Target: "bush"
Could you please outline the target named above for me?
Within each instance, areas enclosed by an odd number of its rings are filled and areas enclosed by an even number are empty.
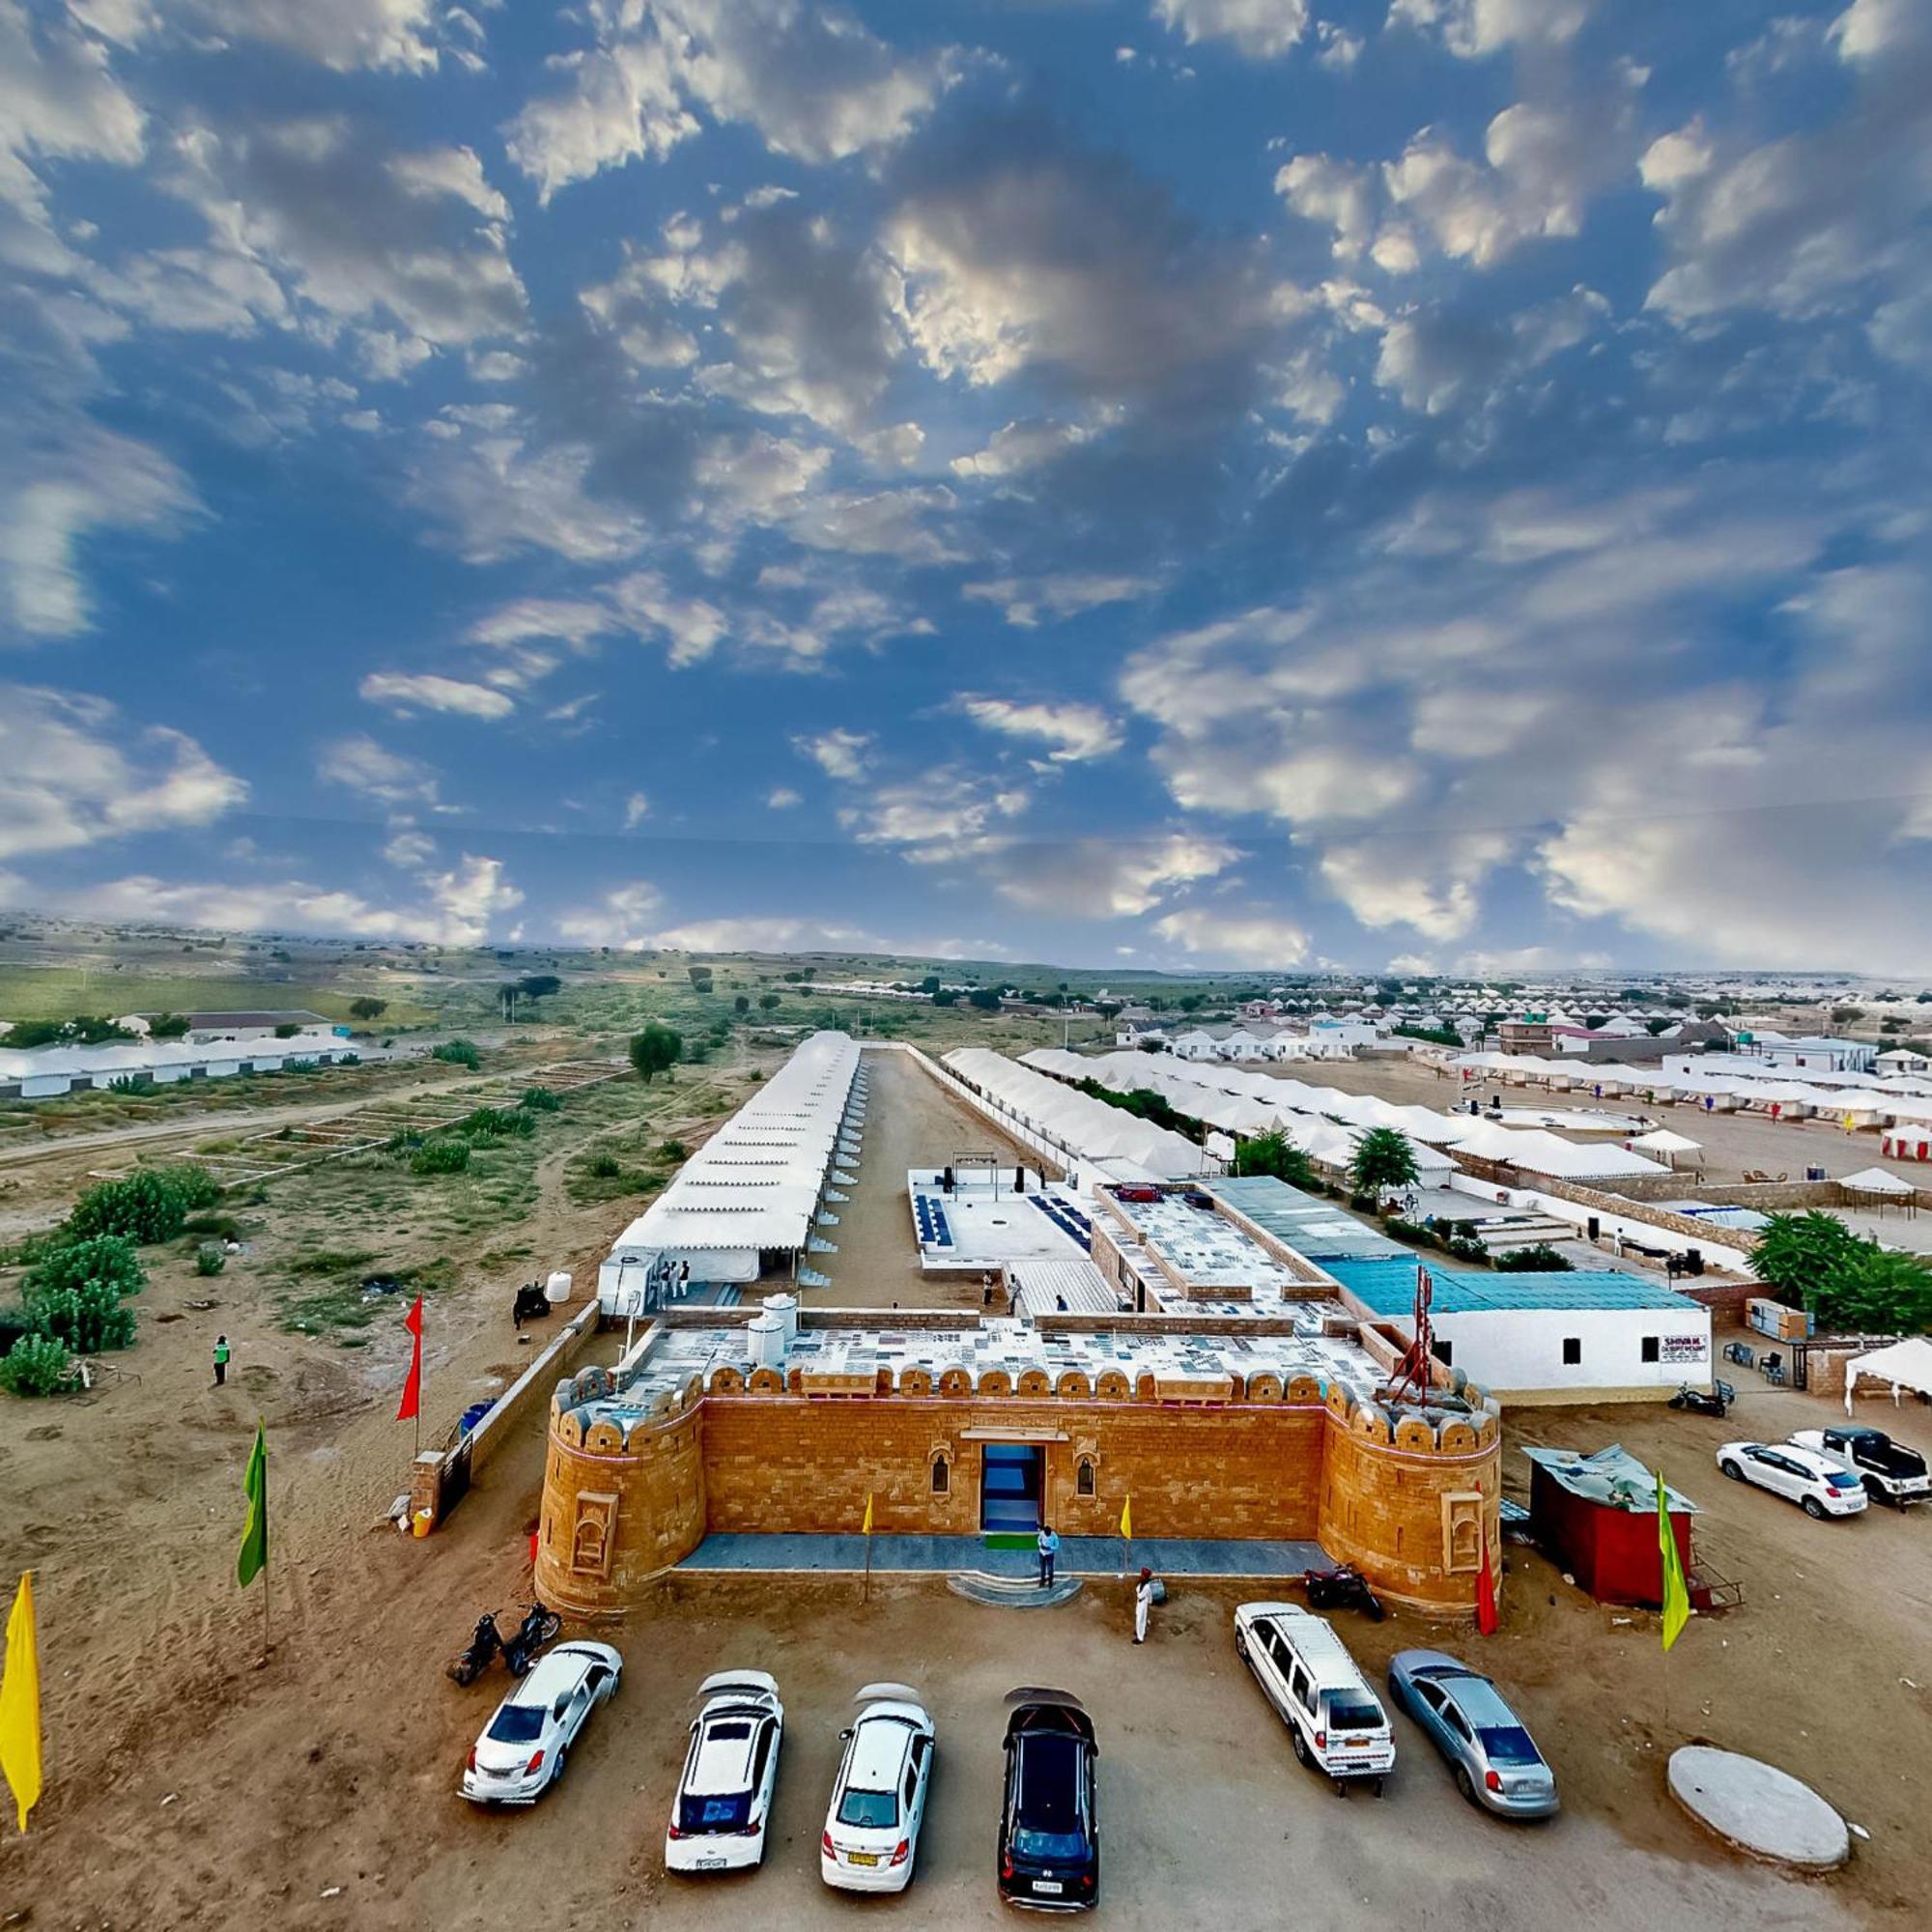
[[[118,1094],[138,1095],[151,1094],[156,1091],[156,1084],[151,1075],[144,1073],[136,1073],[111,1077],[108,1090]]]
[[[1573,1271],[1575,1264],[1547,1243],[1535,1244],[1507,1250],[1495,1255],[1493,1264],[1498,1272]]]
[[[342,1054],[336,1058],[334,1065],[344,1067],[353,1067],[361,1065],[359,1055],[351,1052]]]
[[[196,1274],[207,1278],[219,1275],[225,1267],[227,1256],[220,1243],[211,1242],[202,1244],[197,1250],[195,1263]]]
[[[382,999],[363,995],[352,1001],[349,1010],[354,1019],[372,1020],[381,1016],[386,1009],[387,1002]]]
[[[469,1162],[471,1149],[467,1142],[456,1139],[438,1139],[418,1147],[411,1157],[411,1171],[418,1175],[447,1175],[465,1171]]]
[[[0,1386],[15,1396],[43,1397],[55,1393],[68,1382],[73,1371],[71,1351],[61,1343],[45,1335],[32,1334],[18,1337],[0,1363]]]
[[[148,1278],[132,1241],[124,1236],[104,1235],[68,1242],[50,1249],[27,1270],[21,1289],[30,1308],[43,1295],[76,1290],[85,1283],[97,1281],[107,1284],[118,1296],[138,1293],[145,1286]]]
[[[587,1164],[586,1171],[591,1177],[599,1179],[613,1179],[622,1172],[620,1163],[614,1156],[608,1153],[601,1153],[592,1157]]]
[[[510,1109],[479,1107],[456,1122],[449,1131],[475,1138],[494,1139],[509,1136],[527,1137],[534,1132],[535,1121],[531,1114],[520,1108]]]
[[[562,1104],[561,1098],[553,1091],[543,1086],[533,1086],[524,1091],[519,1102],[520,1108],[532,1113],[538,1112],[551,1113],[559,1111]]]
[[[213,1207],[221,1199],[222,1187],[207,1169],[190,1164],[165,1166],[157,1171],[179,1198],[185,1212],[192,1214]]]
[[[681,1141],[674,1139],[668,1139],[661,1143],[657,1151],[659,1157],[670,1161],[681,1162],[689,1158],[689,1151]]]
[[[193,1236],[210,1236],[221,1239],[240,1239],[242,1223],[232,1214],[204,1213],[191,1216],[184,1223],[184,1234]]]
[[[59,1341],[71,1351],[81,1354],[95,1354],[130,1346],[135,1336],[135,1319],[132,1311],[123,1305],[120,1293],[109,1280],[86,1280],[74,1286],[35,1293],[28,1296],[27,1309],[37,1333]]]
[[[280,1039],[288,1039],[298,1037],[303,1030],[298,1022],[279,1022],[273,1030],[273,1037]]]
[[[1487,1264],[1491,1258],[1482,1241],[1460,1236],[1452,1236],[1444,1244],[1447,1252],[1454,1258],[1476,1264]]]
[[[659,1071],[667,1071],[678,1059],[683,1047],[682,1038],[678,1032],[654,1021],[630,1039],[629,1058],[640,1080],[648,1085]]]
[[[475,1044],[462,1037],[440,1044],[432,1049],[431,1057],[435,1060],[463,1065],[472,1070],[480,1067],[480,1053]]]
[[[161,1170],[136,1172],[120,1179],[100,1182],[83,1192],[65,1224],[71,1236],[83,1239],[101,1235],[123,1236],[141,1245],[168,1240],[180,1234],[188,1208]]]

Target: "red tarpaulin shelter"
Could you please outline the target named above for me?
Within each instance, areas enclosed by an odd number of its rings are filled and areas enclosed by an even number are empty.
[[[1588,1457],[1565,1450],[1526,1448],[1531,1463],[1530,1532],[1535,1544],[1597,1601],[1649,1607],[1661,1607],[1662,1597],[1662,1559],[1658,1534],[1655,1474],[1615,1443]],[[1698,1510],[1689,1499],[1666,1488],[1666,1502],[1674,1537],[1687,1576],[1691,1576],[1691,1520]],[[1699,1590],[1692,1579],[1692,1603],[1702,1609]]]

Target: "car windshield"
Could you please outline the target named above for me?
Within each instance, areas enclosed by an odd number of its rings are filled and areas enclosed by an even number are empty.
[[[1541,1763],[1540,1755],[1527,1732],[1519,1726],[1498,1726],[1478,1729],[1477,1735],[1487,1758],[1493,1764],[1527,1765]]]
[[[725,1833],[743,1830],[749,1818],[752,1801],[750,1792],[699,1796],[685,1794],[679,1802],[678,1829],[685,1833]]]
[[[542,1736],[546,1713],[543,1706],[508,1704],[498,1710],[486,1734],[493,1741],[513,1744],[533,1743]]]
[[[898,1823],[897,1795],[892,1790],[869,1790],[853,1787],[846,1790],[837,1813],[839,1824],[866,1830],[890,1830]]]
[[[1861,1487],[1861,1477],[1848,1472],[1832,1472],[1826,1476],[1827,1484],[1836,1490],[1853,1490]]]
[[[1386,1720],[1377,1701],[1363,1693],[1339,1693],[1330,1697],[1327,1713],[1328,1727],[1338,1731],[1379,1728]]]
[[[1011,1835],[1011,1848],[1018,1855],[1042,1861],[1072,1861],[1084,1859],[1089,1853],[1085,1833],[1078,1830],[1056,1832],[1018,1827]]]

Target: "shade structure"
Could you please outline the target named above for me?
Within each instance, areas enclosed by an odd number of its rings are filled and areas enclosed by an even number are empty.
[[[1876,1165],[1841,1179],[1840,1186],[1856,1192],[1892,1197],[1910,1196],[1916,1192],[1915,1184]]]
[[[660,1254],[692,1259],[695,1278],[722,1283],[756,1280],[764,1253],[803,1251],[837,1152],[842,1119],[860,1060],[858,1044],[842,1032],[821,1032],[803,1041],[791,1058],[684,1166],[664,1192],[619,1237],[609,1263],[646,1264]]]
[[[1176,1179],[1198,1175],[1218,1167],[1198,1144],[1075,1089],[1044,1072],[987,1048],[955,1048],[943,1058],[948,1068],[1005,1112],[1079,1160],[1124,1158],[1160,1177]]]
[[[1676,1167],[1679,1155],[1695,1155],[1701,1151],[1701,1143],[1666,1128],[1659,1128],[1626,1141],[1623,1146],[1633,1151],[1641,1151],[1647,1154],[1662,1154],[1668,1165]]]
[[[1914,1336],[1848,1361],[1845,1371],[1845,1403],[1847,1413],[1851,1413],[1857,1381],[1862,1377],[1891,1385],[1896,1390],[1909,1388],[1922,1395],[1932,1396],[1932,1340]]]

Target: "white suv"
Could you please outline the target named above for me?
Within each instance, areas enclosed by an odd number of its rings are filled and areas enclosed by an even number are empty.
[[[703,1706],[691,1727],[691,1740],[667,1833],[666,1864],[670,1871],[693,1872],[744,1869],[762,1862],[783,1727],[783,1712],[775,1679],[760,1670],[737,1670],[709,1676],[698,1688]]]
[[[1283,1603],[1254,1603],[1238,1606],[1235,1618],[1236,1651],[1247,1662],[1266,1696],[1289,1726],[1294,1754],[1305,1765],[1313,1765],[1333,1780],[1338,1793],[1346,1793],[1350,1781],[1367,1779],[1378,1797],[1396,1760],[1393,1734],[1384,1709],[1330,1624],[1299,1605]]]
[[[1814,1519],[1848,1516],[1863,1512],[1868,1500],[1861,1479],[1833,1459],[1811,1449],[1793,1445],[1741,1441],[1724,1444],[1716,1455],[1719,1470],[1731,1479],[1750,1483],[1796,1501]]]

